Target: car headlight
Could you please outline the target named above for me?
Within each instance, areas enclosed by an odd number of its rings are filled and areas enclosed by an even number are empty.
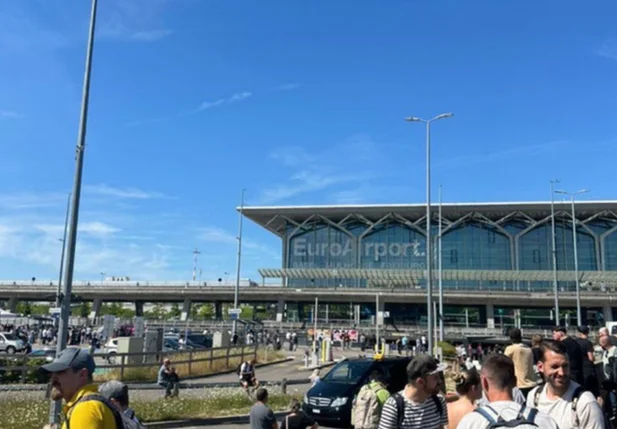
[[[306,394],[305,393],[303,400],[304,403],[307,404],[309,403],[308,399],[308,395]]]
[[[340,407],[346,404],[348,400],[348,398],[346,397],[340,397],[335,399],[334,400],[330,406],[333,407]]]

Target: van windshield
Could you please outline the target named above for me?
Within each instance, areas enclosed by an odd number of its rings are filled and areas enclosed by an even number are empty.
[[[373,362],[369,361],[343,361],[334,367],[323,379],[323,381],[337,383],[354,384],[361,380],[367,373]]]

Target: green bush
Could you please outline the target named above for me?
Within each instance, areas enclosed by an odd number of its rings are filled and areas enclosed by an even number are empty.
[[[32,384],[40,384],[47,383],[48,379],[47,375],[38,369],[47,362],[45,358],[40,358],[24,359],[23,356],[13,356],[0,358],[0,367],[6,368],[0,371],[0,384],[15,384],[19,383]],[[22,366],[27,366],[28,368],[24,373],[22,370],[12,369]]]

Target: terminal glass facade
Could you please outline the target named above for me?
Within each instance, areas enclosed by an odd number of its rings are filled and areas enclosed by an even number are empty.
[[[320,215],[310,216],[302,224],[288,223],[281,234],[284,242],[284,268],[327,268],[426,269],[426,247],[425,224],[421,215],[397,214],[393,213],[373,219],[363,215],[350,213],[343,221]],[[497,214],[472,212],[451,214],[443,216],[442,265],[444,270],[553,270],[552,231],[549,206],[542,213],[504,212]],[[578,267],[580,271],[617,270],[617,216],[611,213],[583,211],[577,221]],[[556,213],[555,231],[557,270],[574,270],[572,219],[566,210]],[[548,282],[514,282],[444,281],[444,288],[466,289],[464,288],[535,290],[549,290],[553,286]],[[317,287],[370,287],[365,280],[341,279],[316,279],[308,282],[304,279],[289,279],[288,286]],[[432,222],[434,229],[434,268],[437,269],[438,254],[437,241],[439,219],[436,215]],[[574,284],[560,282],[561,290],[573,290]]]

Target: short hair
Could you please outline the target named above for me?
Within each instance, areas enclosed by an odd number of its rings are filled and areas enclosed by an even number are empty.
[[[556,354],[562,355],[567,357],[567,348],[562,342],[558,341],[548,341],[544,342],[540,348],[541,353],[539,359],[541,362],[545,362],[546,358],[546,353],[550,351]]]
[[[113,399],[123,406],[128,407],[129,405],[129,399],[128,386],[121,382],[116,380],[112,380],[102,384],[99,387],[99,393],[108,399]]]
[[[553,328],[553,332],[560,332],[566,335],[567,335],[567,328],[566,328],[562,326],[556,326]]]
[[[492,354],[483,362],[482,371],[487,378],[489,379],[492,386],[501,391],[510,390],[516,386],[516,379],[514,363],[511,358],[501,354]]]
[[[257,400],[258,401],[262,402],[265,401],[268,397],[268,393],[267,389],[263,388],[258,388],[255,395]]]
[[[522,334],[520,329],[518,328],[512,328],[509,333],[509,336],[513,343],[521,343],[522,341]]]
[[[533,335],[531,339],[532,346],[541,346],[543,339],[541,335],[537,334],[535,335]]]
[[[301,403],[296,399],[292,399],[291,403],[290,404],[290,409],[291,413],[298,413],[301,409]]]

